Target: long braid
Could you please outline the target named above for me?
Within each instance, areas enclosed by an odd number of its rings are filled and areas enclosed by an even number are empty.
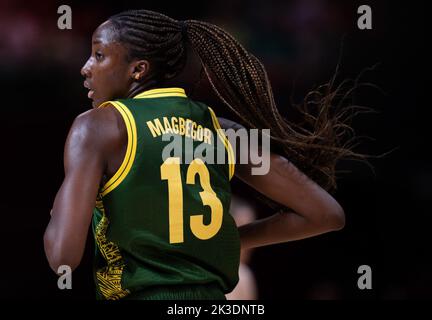
[[[348,140],[348,135],[353,131],[348,124],[352,116],[347,110],[361,110],[355,107],[334,109],[333,103],[342,91],[342,86],[332,91],[333,81],[308,95],[302,105],[296,107],[302,118],[298,123],[291,122],[282,117],[276,105],[266,70],[260,61],[254,56],[245,50],[241,44],[221,28],[205,22],[188,20],[188,36],[193,48],[199,56],[212,86],[219,97],[246,125],[252,128],[270,128],[273,140],[281,147],[284,154],[303,171],[323,187],[328,190],[336,188],[336,163],[343,158],[347,158],[364,160],[365,156],[351,151],[355,141],[354,137]]]
[[[221,100],[225,104],[236,114],[244,125],[251,128],[270,128],[273,141],[280,147],[282,153],[306,174],[327,190],[336,189],[336,163],[343,158],[347,158],[364,160],[365,156],[351,151],[355,141],[349,123],[357,107],[343,108],[334,106],[334,101],[340,97],[342,101],[347,97],[341,95],[344,83],[333,91],[334,80],[307,95],[304,103],[293,108],[302,118],[298,121],[289,121],[283,118],[276,105],[269,79],[263,64],[227,32],[212,24],[196,20],[178,21],[159,13],[145,10],[135,10],[121,13],[110,18],[119,34],[119,40],[128,45],[130,58],[147,58],[150,62],[152,79],[159,82],[175,77],[182,71],[186,62],[186,50],[185,39],[189,42],[201,61],[203,69],[213,89]]]

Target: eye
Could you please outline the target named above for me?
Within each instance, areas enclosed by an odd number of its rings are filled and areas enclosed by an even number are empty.
[[[97,61],[98,61],[102,60],[103,56],[103,54],[98,51],[95,52],[95,57]]]

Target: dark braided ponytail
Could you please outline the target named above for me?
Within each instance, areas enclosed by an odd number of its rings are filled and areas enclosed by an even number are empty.
[[[147,81],[154,81],[160,83],[175,77],[182,71],[186,63],[186,53],[185,38],[183,37],[181,24],[177,21],[160,13],[143,10],[133,10],[120,13],[109,18],[117,34],[118,40],[127,46],[129,53],[128,57],[130,60],[135,59],[147,59],[150,63],[150,77]]]
[[[364,160],[365,156],[351,151],[354,141],[349,121],[357,110],[355,107],[335,108],[334,99],[341,95],[342,85],[333,90],[334,79],[326,85],[308,94],[303,104],[299,106],[293,106],[301,116],[299,121],[290,121],[282,117],[276,106],[270,82],[263,64],[228,33],[219,27],[209,23],[195,20],[178,21],[159,13],[143,10],[134,10],[117,14],[109,19],[118,31],[119,40],[129,47],[129,58],[147,58],[150,63],[150,80],[160,83],[176,76],[183,70],[186,62],[186,41],[190,44],[195,53],[199,56],[206,76],[217,95],[239,118],[242,124],[250,128],[271,128],[271,137],[284,155],[307,175],[327,190],[336,189],[336,163],[343,158],[347,158]]]

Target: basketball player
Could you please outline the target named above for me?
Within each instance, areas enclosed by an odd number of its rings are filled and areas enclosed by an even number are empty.
[[[100,25],[92,36],[92,54],[81,70],[93,109],[77,116],[67,138],[64,155],[65,178],[55,198],[51,219],[44,235],[45,252],[52,269],[57,272],[59,265],[68,265],[74,270],[81,262],[90,223],[93,227],[96,250],[94,269],[97,297],[101,299],[223,299],[237,284],[240,252],[240,244],[243,249],[302,239],[344,227],[344,211],[335,199],[326,191],[333,187],[335,179],[334,168],[337,160],[351,151],[339,145],[334,130],[339,127],[339,118],[332,116],[325,101],[321,107],[325,122],[304,115],[311,126],[306,130],[282,118],[275,105],[270,84],[263,65],[224,30],[212,24],[196,20],[178,21],[159,13],[143,10],[119,13]],[[199,57],[205,72],[216,93],[239,117],[238,121],[249,128],[270,128],[273,142],[280,151],[270,154],[270,171],[265,175],[251,175],[251,164],[234,165],[233,157],[240,157],[217,129],[242,128],[236,122],[217,118],[213,110],[203,103],[192,100],[182,88],[164,88],[165,81],[174,78],[182,71],[186,61],[186,46],[190,46]],[[288,208],[238,228],[229,213],[231,191],[229,182],[234,175],[270,199]],[[225,149],[225,163],[209,164],[198,157],[187,163],[183,161],[187,152],[162,160],[162,151],[168,142],[161,139],[167,133],[177,135],[183,143],[192,142],[194,151],[202,144],[216,152],[220,146]]]

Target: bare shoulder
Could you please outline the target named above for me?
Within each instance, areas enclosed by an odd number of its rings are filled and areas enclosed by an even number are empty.
[[[74,122],[74,124],[85,127],[89,129],[94,129],[103,130],[107,128],[105,126],[101,126],[102,124],[108,126],[108,128],[113,125],[118,125],[118,121],[121,117],[117,110],[113,106],[109,105],[109,106],[102,108],[92,109],[85,112],[77,116]]]
[[[122,134],[125,129],[125,127],[120,115],[116,109],[112,106],[106,106],[108,107],[89,110],[77,116],[70,130],[68,140],[81,144],[90,144],[94,147],[101,146],[108,146],[122,138]]]

